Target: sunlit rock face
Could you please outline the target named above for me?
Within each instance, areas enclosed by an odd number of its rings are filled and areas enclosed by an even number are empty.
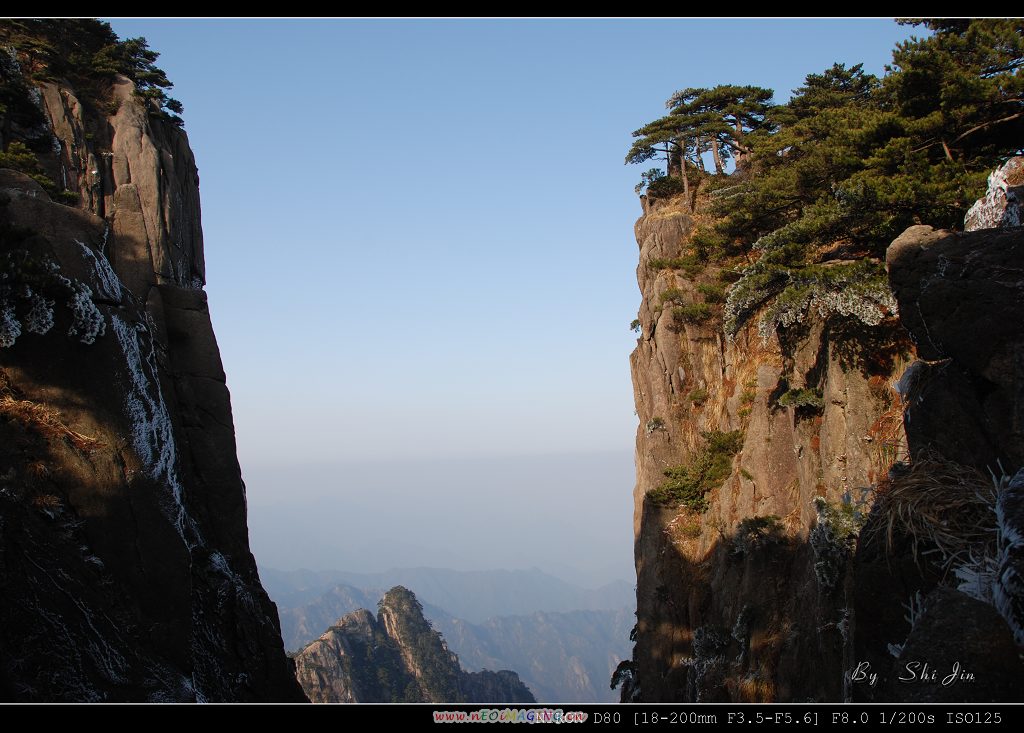
[[[989,177],[987,194],[970,208],[965,218],[965,231],[1002,227],[1016,227],[1024,225],[1024,157],[1016,156],[1007,161],[1004,165],[993,172]]]

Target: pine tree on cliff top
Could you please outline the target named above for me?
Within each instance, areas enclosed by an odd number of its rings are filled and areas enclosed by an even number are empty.
[[[733,333],[758,313],[762,338],[801,319],[813,308],[826,317],[853,318],[871,326],[882,321],[891,305],[879,260],[888,244],[909,225],[919,223],[958,228],[968,207],[983,191],[988,171],[1019,150],[1024,139],[1024,19],[903,21],[925,26],[933,35],[899,43],[883,80],[864,72],[861,66],[835,65],[821,73],[809,75],[787,104],[769,109],[763,94],[739,94],[751,88],[728,87],[677,92],[680,117],[691,122],[712,106],[731,132],[704,121],[724,149],[744,160],[733,175],[716,177],[707,182],[717,223],[693,235],[698,256],[732,265],[741,279],[730,289],[724,316],[726,331]]]
[[[690,88],[675,92],[665,104],[671,113],[632,132],[636,140],[626,156],[626,163],[639,163],[664,155],[668,174],[681,179],[683,191],[689,198],[689,183],[688,168],[704,170],[703,153],[711,151],[717,174],[724,174],[726,161],[731,157],[735,158],[738,166],[744,166],[751,152],[748,136],[771,126],[767,116],[772,95],[771,90],[750,86],[722,85],[710,89]]]
[[[181,125],[182,102],[168,96],[166,91],[174,86],[156,63],[159,53],[149,48],[145,38],[120,39],[108,23],[93,19],[0,19],[0,43],[15,48],[22,70],[37,81],[51,81],[64,78],[70,81],[77,91],[95,103],[103,101],[105,89],[118,73],[134,82],[137,93],[154,104],[154,109],[176,124]]]

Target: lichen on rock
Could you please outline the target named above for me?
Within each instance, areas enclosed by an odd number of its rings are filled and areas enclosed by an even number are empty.
[[[967,212],[964,222],[964,231],[973,231],[992,228],[1016,227],[1024,224],[1024,157],[1017,156],[1009,159],[1003,166],[992,172],[988,179],[988,188],[985,196],[977,201]]]

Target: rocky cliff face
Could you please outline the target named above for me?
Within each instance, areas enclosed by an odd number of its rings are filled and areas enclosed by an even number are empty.
[[[1021,692],[1002,670],[1018,668],[1011,630],[1000,618],[992,589],[997,567],[1011,567],[1008,584],[1016,583],[1010,528],[996,542],[996,496],[986,472],[1001,465],[1010,477],[1022,464],[1019,404],[1020,230],[959,235],[914,227],[890,248],[889,269],[901,316],[870,329],[813,320],[781,329],[765,342],[750,328],[727,341],[716,318],[692,319],[672,302],[698,302],[698,294],[724,277],[713,268],[683,270],[694,220],[706,214],[675,199],[649,201],[635,228],[640,251],[640,337],[631,360],[637,415],[635,514],[638,622],[633,660],[619,667],[624,701],[921,700],[1019,699]],[[906,685],[907,666],[927,662],[948,674],[958,657],[980,681],[976,685],[920,686]],[[974,217],[1007,220],[978,204]],[[707,492],[681,501],[680,486]]]
[[[58,80],[38,85],[26,79],[24,86],[42,121],[29,129],[5,119],[2,133],[48,149],[38,157],[46,176],[79,197],[79,206],[55,204],[35,180],[13,170],[0,171],[3,345],[0,360],[0,698],[11,700],[176,700],[180,701],[303,700],[282,647],[276,609],[262,588],[248,542],[244,488],[237,462],[229,394],[207,307],[197,172],[185,133],[140,101],[130,80],[117,78],[101,109]],[[14,54],[5,60],[5,83],[18,69]]]
[[[433,702],[534,703],[534,697],[515,672],[508,671],[468,673],[462,670],[457,657],[423,617],[422,608],[412,593],[400,585],[387,592],[380,602],[377,618],[363,608],[348,614],[295,656],[297,677],[312,702]]]
[[[642,296],[639,316],[640,338],[630,359],[639,424],[636,443],[635,550],[638,577],[636,646],[623,697],[646,701],[836,700],[844,698],[843,670],[853,650],[847,634],[854,610],[846,572],[847,533],[839,531],[815,548],[811,533],[820,516],[855,517],[865,505],[869,488],[904,448],[899,408],[889,382],[905,362],[911,347],[896,323],[886,324],[886,349],[814,321],[764,342],[752,328],[727,341],[718,319],[681,323],[669,305],[672,298],[698,302],[698,287],[722,279],[715,267],[691,274],[662,265],[684,257],[695,218],[680,198],[651,201],[635,227],[641,258],[637,273]],[[649,494],[688,466],[700,466],[725,461],[703,499],[707,507],[654,502]]]

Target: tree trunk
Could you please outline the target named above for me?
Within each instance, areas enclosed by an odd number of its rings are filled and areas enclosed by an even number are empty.
[[[740,142],[744,137],[741,119],[738,115],[735,121],[735,138],[736,144],[733,148],[735,161],[737,169],[742,169],[747,166],[749,155],[744,145]]]
[[[697,151],[696,160],[697,166],[701,172],[706,172],[705,165],[703,159],[703,155],[704,149],[702,145],[702,139],[698,136],[696,139],[696,153]]]
[[[666,171],[668,176],[671,177],[674,173],[678,171],[679,166],[673,150],[666,143]]]
[[[954,162],[953,156],[945,140],[943,138],[942,143],[943,149],[947,158],[950,162]]]
[[[711,147],[716,169],[716,173],[720,175],[724,174],[724,167],[719,148],[719,143],[716,137],[711,137]]]
[[[686,168],[686,150],[685,139],[681,141],[679,163],[680,161],[680,172],[683,182],[684,196],[687,203],[687,208],[692,209],[689,184],[688,179],[688,174]]]

